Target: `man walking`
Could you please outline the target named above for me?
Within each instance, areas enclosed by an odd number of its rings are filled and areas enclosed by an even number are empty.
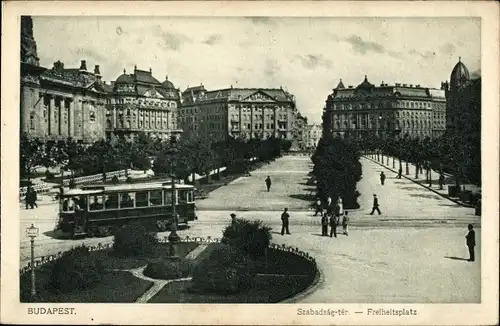
[[[398,174],[396,178],[399,179],[403,178],[402,177],[402,170],[401,166],[398,170]]]
[[[382,185],[384,185],[384,184],[386,177],[383,171],[382,173],[381,171],[380,176],[380,180]]]
[[[268,193],[270,190],[271,184],[272,184],[271,180],[269,176],[267,176],[267,178],[265,180],[266,185]]]
[[[348,228],[349,220],[348,211],[345,211],[344,214],[342,223],[343,229],[343,234],[347,236],[348,236]]]
[[[284,210],[282,214],[281,215],[282,224],[281,235],[285,235],[284,234],[286,230],[286,234],[291,234],[289,231],[289,218],[290,216],[288,212],[288,208],[284,208]]]
[[[322,236],[327,236],[328,234],[328,218],[327,214],[323,214],[325,215],[322,215],[321,223],[322,227]]]
[[[374,215],[373,214],[376,210],[378,213],[378,215],[381,215],[381,210],[380,212],[378,200],[376,193],[375,195],[374,193],[373,198],[373,207],[371,212],[370,215]]]
[[[466,243],[469,250],[469,253],[470,257],[468,261],[470,262],[474,262],[475,261],[475,257],[474,248],[476,244],[475,241],[475,232],[473,229],[473,225],[469,223],[468,228],[469,232],[468,233],[466,236]]]
[[[445,180],[444,174],[441,172],[439,176],[439,189],[442,190],[443,190],[443,187]]]
[[[231,225],[235,225],[236,223],[236,214],[232,213],[230,214],[231,220]]]

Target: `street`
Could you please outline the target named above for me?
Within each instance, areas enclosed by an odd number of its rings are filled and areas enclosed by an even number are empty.
[[[320,237],[320,216],[315,217],[309,208],[311,201],[308,195],[314,191],[314,186],[306,185],[312,165],[309,157],[285,156],[251,173],[250,177],[242,177],[210,193],[208,198],[197,202],[199,220],[192,223],[188,229],[179,231],[180,235],[221,237],[223,228],[230,222],[229,214],[234,211],[240,218],[259,219],[273,227],[273,243],[291,245],[309,253],[318,260],[323,277],[316,291],[302,300],[308,303],[330,302],[345,303],[393,303],[397,302],[416,303],[453,303],[480,302],[481,241],[480,218],[474,215],[473,209],[460,206],[406,179],[396,179],[390,171],[367,159],[361,159],[363,170],[362,180],[358,184],[360,209],[351,211],[351,224],[349,236],[340,235],[336,238]],[[57,221],[57,204],[48,202],[33,210],[21,209],[21,257],[23,266],[29,254],[29,243],[24,234],[24,228],[32,223],[41,228],[36,244],[36,256],[62,251],[82,242],[93,244],[111,242],[113,237],[78,240],[59,240],[52,237],[51,231]],[[476,226],[476,262],[469,264],[465,236],[469,222]],[[280,236],[280,211],[287,206],[290,211],[290,230],[292,235]],[[373,193],[378,195],[382,215],[370,215]],[[267,193],[264,181],[268,174],[272,180],[271,190]],[[382,170],[388,176],[384,186],[380,184],[379,175]],[[167,236],[166,232],[159,237]]]

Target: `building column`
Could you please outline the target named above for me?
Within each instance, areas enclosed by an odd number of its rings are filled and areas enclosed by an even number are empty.
[[[55,108],[55,98],[52,94],[48,94],[49,98],[48,118],[48,135],[50,136],[54,134],[55,132],[54,116]]]
[[[68,114],[68,133],[69,137],[74,137],[74,101],[72,98],[68,98],[69,103]]]
[[[277,106],[275,106],[273,107],[274,117],[274,136],[278,138],[279,135],[278,130],[278,125]]]

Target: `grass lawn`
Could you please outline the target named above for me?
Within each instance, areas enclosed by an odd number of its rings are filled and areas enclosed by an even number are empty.
[[[48,263],[37,268],[36,271],[36,280],[37,292],[40,296],[42,302],[128,302],[132,303],[148,289],[153,283],[134,277],[131,273],[122,271],[108,271],[114,269],[134,269],[145,265],[150,261],[168,257],[169,253],[169,249],[167,244],[158,244],[153,253],[146,257],[117,257],[112,250],[104,250],[91,252],[91,255],[99,259],[107,270],[102,281],[90,289],[84,290],[78,290],[73,292],[62,294],[55,294],[50,292],[48,287],[53,263]],[[29,272],[20,276],[20,290],[21,302],[29,302],[30,298],[31,277],[31,273]],[[195,243],[180,243],[178,246],[178,256],[184,257],[199,245]]]
[[[149,256],[127,257],[120,257],[114,254],[113,250],[104,250],[92,252],[92,254],[99,258],[105,267],[105,269],[134,269],[146,265],[150,261],[168,257],[170,252],[169,244],[158,244],[153,252]],[[199,245],[195,243],[179,243],[177,246],[177,253],[179,257],[184,257]]]
[[[58,294],[50,292],[47,285],[50,277],[50,268],[43,268],[37,271],[37,292],[40,302],[82,303],[132,303],[136,300],[150,288],[153,283],[148,281],[137,278],[128,272],[117,271],[115,272],[105,272],[102,281],[92,288],[65,293]],[[21,302],[30,302],[30,272],[21,276]]]
[[[167,284],[160,292],[151,299],[148,303],[275,303],[286,299],[297,293],[304,291],[311,283],[314,277],[280,277],[258,276],[255,282],[255,286],[247,291],[235,294],[225,295],[209,293],[196,293],[191,290],[191,281],[175,282]]]

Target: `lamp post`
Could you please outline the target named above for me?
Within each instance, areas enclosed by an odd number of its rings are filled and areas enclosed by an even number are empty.
[[[171,230],[171,232],[168,237],[168,240],[170,244],[171,252],[171,259],[178,259],[178,257],[176,253],[176,245],[180,240],[180,238],[177,233],[177,226],[178,220],[176,210],[176,195],[175,180],[175,176],[173,173],[171,176],[171,187],[172,191],[171,195],[172,205],[172,212],[173,222]]]
[[[32,224],[31,226],[26,229],[26,235],[30,238],[31,246],[31,296],[34,301],[36,298],[35,274],[34,257],[34,240],[38,235],[39,229],[37,228]]]

